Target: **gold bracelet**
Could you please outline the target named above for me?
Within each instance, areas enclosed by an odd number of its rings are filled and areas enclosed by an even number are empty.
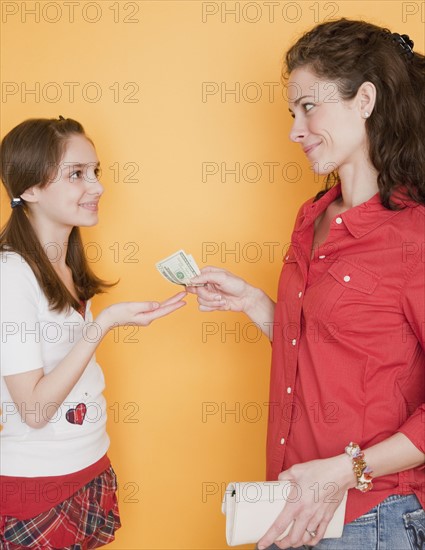
[[[364,458],[364,454],[361,450],[358,444],[352,442],[345,448],[345,452],[352,460],[353,466],[353,470],[356,476],[357,480],[357,484],[355,488],[362,492],[366,492],[372,489],[373,485],[372,480],[372,475],[373,471],[368,467]]]

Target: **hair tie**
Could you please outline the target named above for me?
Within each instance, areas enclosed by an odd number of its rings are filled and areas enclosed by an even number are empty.
[[[403,53],[405,53],[408,58],[409,59],[410,59],[414,56],[413,51],[414,43],[407,34],[403,34],[401,35],[397,33],[392,33],[392,37],[393,41],[397,42],[403,49]]]
[[[17,198],[12,198],[11,203],[10,202],[11,206],[12,209],[17,207],[19,206],[23,206],[24,204],[23,199],[19,197]]]

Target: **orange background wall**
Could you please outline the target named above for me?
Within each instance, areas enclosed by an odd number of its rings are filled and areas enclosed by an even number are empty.
[[[94,311],[119,300],[163,299],[178,290],[156,273],[155,262],[181,248],[195,257],[199,265],[224,266],[275,296],[283,254],[298,206],[320,188],[321,181],[313,175],[299,148],[287,140],[291,120],[279,81],[282,54],[301,32],[330,17],[362,18],[412,37],[418,50],[424,52],[425,2],[363,1],[321,2],[308,1],[286,2],[119,1],[27,2],[2,0],[1,77],[2,81],[1,136],[25,118],[66,116],[80,120],[95,143],[102,166],[102,181],[106,188],[98,226],[84,231],[87,253],[97,274],[121,283],[108,294],[94,299]],[[192,295],[186,308],[144,329],[122,328],[108,335],[97,355],[106,375],[109,412],[110,455],[120,480],[119,496],[123,525],[110,549],[170,550],[175,549],[217,550],[226,548],[220,503],[227,481],[264,479],[270,346],[244,315],[219,313],[201,314]],[[5,222],[10,210],[2,190],[1,223]]]

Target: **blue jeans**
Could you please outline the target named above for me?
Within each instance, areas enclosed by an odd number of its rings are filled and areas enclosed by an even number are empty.
[[[313,550],[425,550],[425,512],[415,495],[392,495],[365,514],[350,523],[345,525],[342,537],[337,539],[323,539],[315,546]],[[273,544],[267,550],[279,550],[277,546]],[[301,549],[310,550],[312,546],[302,546]]]

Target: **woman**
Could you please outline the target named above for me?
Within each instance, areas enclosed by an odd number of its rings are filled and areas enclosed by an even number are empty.
[[[365,22],[342,19],[321,24],[302,36],[286,55],[289,109],[294,121],[289,138],[302,147],[315,173],[328,175],[326,189],[300,207],[281,275],[276,305],[265,293],[223,269],[205,268],[192,282],[209,284],[205,287],[190,287],[190,291],[197,294],[201,311],[226,310],[245,312],[273,341],[267,456],[267,479],[288,479],[294,482],[284,511],[258,543],[258,549],[312,547],[322,550],[389,548],[396,550],[425,547],[424,403],[425,264],[423,256],[425,232],[425,57],[413,51],[413,42],[407,37]],[[348,494],[344,531],[341,539],[322,539],[326,528],[346,490]],[[294,519],[294,526],[286,537],[272,545]]]
[[[112,541],[120,524],[116,491],[116,478],[108,457],[109,438],[106,432],[106,403],[102,393],[105,386],[103,374],[93,355],[102,339],[113,327],[130,324],[143,326],[182,307],[184,291],[164,302],[130,302],[111,305],[99,313],[93,323],[89,300],[109,286],[92,272],[85,257],[79,228],[97,224],[99,203],[104,190],[98,179],[100,168],[94,145],[77,121],[61,117],[57,119],[29,119],[18,125],[3,138],[0,151],[1,176],[11,200],[12,215],[0,235],[0,317],[2,333],[1,358],[1,406],[0,547],[4,550],[14,550],[19,548],[83,550],[102,546]]]

